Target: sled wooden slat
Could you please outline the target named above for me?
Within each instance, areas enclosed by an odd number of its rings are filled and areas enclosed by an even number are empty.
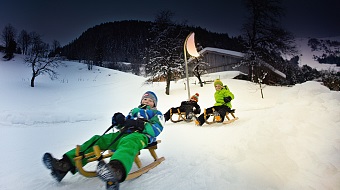
[[[154,143],[153,143],[143,149],[148,149],[150,153],[154,160],[153,162],[148,165],[144,167],[142,167],[142,163],[139,157],[140,151],[135,157],[134,161],[138,168],[138,170],[129,174],[128,175],[126,179],[127,180],[133,179],[140,176],[158,165],[163,161],[166,159],[164,157],[158,158],[158,157],[155,151],[157,148],[157,144],[161,143],[161,140],[158,140]],[[95,171],[86,171],[83,167],[83,156],[80,155],[80,147],[78,144],[76,147],[76,157],[74,158],[75,164],[76,167],[79,173],[86,177],[96,177],[97,175]],[[84,160],[85,158],[87,163],[91,162],[96,161],[100,158],[102,159],[110,157],[115,153],[110,150],[106,152],[108,153],[101,155],[103,150],[100,150],[99,146],[95,145],[93,148],[93,152],[88,153],[84,155]]]
[[[145,173],[154,168],[158,165],[163,161],[166,159],[163,157],[162,157],[158,159],[146,166],[136,171],[129,174],[128,175],[126,179],[126,180],[130,180],[138,177]]]
[[[186,112],[181,112],[178,108],[178,112],[173,113],[171,108],[170,110],[170,120],[174,123],[176,123],[182,121],[191,122],[194,120],[190,119],[192,120],[187,120],[186,116]],[[176,115],[178,116],[177,120],[174,119],[173,116],[175,117]],[[193,116],[196,117],[196,116],[197,115]]]
[[[208,114],[206,114],[206,109],[204,109],[204,118],[206,123],[210,125],[211,124],[219,122],[217,121],[219,120],[215,118],[218,117],[213,114],[214,113]],[[239,119],[239,118],[234,115],[234,110],[230,111],[232,112],[226,112],[225,118],[228,120],[221,122],[223,124],[229,124]],[[212,116],[212,120],[208,120],[208,115],[211,116]],[[229,113],[233,118],[232,119],[229,117]],[[215,111],[213,107],[213,112]]]
[[[240,118],[236,117],[234,118],[223,122],[223,124],[229,124],[239,119]]]

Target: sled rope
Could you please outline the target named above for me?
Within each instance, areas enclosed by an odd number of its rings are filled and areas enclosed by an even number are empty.
[[[110,130],[115,126],[111,125],[101,136],[90,144],[84,151],[80,151],[79,154],[80,157],[81,155],[83,159],[84,157],[84,152],[86,152],[89,148],[94,146],[96,142]]]
[[[103,157],[103,153],[107,150],[108,150],[110,146],[117,142],[124,134],[129,128],[123,127],[120,130],[120,134],[104,149],[103,150],[101,153],[99,158],[97,159],[98,161],[102,159]],[[84,153],[85,152],[91,147],[93,147],[98,140],[103,136],[110,130],[115,126],[113,125],[111,125],[102,135],[88,146],[85,150],[80,152],[79,155],[80,157],[81,155],[83,160],[85,158]],[[137,118],[139,119],[145,121],[143,122],[148,122],[148,120],[143,118]]]
[[[127,130],[128,128],[123,127],[120,131],[120,134],[107,146],[108,147],[104,149],[101,153],[99,158],[97,159],[98,161],[103,159],[103,154],[107,149],[108,151],[109,147],[119,140]]]

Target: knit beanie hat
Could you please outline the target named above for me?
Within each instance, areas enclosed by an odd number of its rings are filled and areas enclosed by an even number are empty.
[[[223,86],[222,80],[221,82],[220,79],[216,79],[214,82],[214,86],[216,86],[218,84],[222,86]]]
[[[193,95],[190,99],[191,100],[198,102],[198,100],[199,94],[197,93]]]
[[[157,105],[157,101],[158,101],[157,97],[155,93],[151,91],[146,91],[148,92],[145,92],[141,99],[141,103],[144,98],[148,98],[152,99],[152,100],[154,103],[154,107],[158,106]]]

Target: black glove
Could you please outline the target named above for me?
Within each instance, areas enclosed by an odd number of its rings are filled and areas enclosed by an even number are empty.
[[[196,114],[200,114],[201,110],[202,109],[198,108],[194,110],[195,115]]]
[[[224,102],[227,103],[231,101],[232,99],[232,98],[228,96],[229,97],[224,97]]]
[[[147,105],[143,104],[139,105],[141,106],[138,106],[138,108],[145,109],[147,108]]]
[[[144,126],[144,121],[140,120],[127,119],[125,122],[124,126],[132,130],[138,131],[142,132],[143,131],[145,127]]]
[[[112,118],[112,125],[120,125],[118,124],[123,125],[125,122],[125,117],[122,113],[118,112],[114,114]]]

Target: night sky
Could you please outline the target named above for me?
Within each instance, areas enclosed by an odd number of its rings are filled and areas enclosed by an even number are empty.
[[[133,1],[125,0],[99,0],[95,1],[77,0],[60,0],[56,1],[42,0],[0,0],[0,30],[2,31],[6,25],[10,23],[16,29],[18,34],[24,29],[29,32],[34,31],[41,35],[45,42],[50,43],[54,40],[58,40],[62,46],[67,44],[78,37],[89,28],[102,23],[125,20],[132,20],[153,21],[156,14],[162,10],[169,10],[175,13],[173,20],[177,22],[181,22],[186,20],[188,25],[199,26],[213,32],[223,33],[227,33],[231,36],[236,36],[240,34],[241,27],[244,22],[246,11],[242,0],[210,0],[205,1],[199,0],[173,0],[169,1],[161,0],[137,0]],[[284,28],[292,33],[297,37],[329,37],[340,36],[340,0],[283,0],[282,4],[286,11],[281,23]]]

